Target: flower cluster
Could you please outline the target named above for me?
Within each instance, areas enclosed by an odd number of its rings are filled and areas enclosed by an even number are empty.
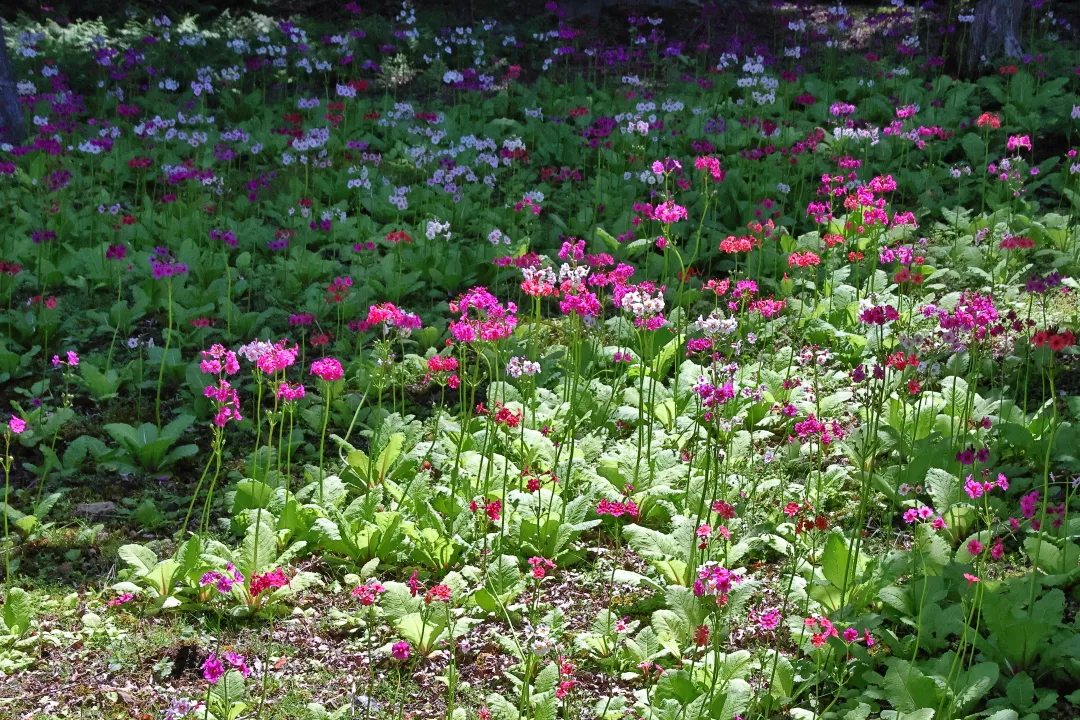
[[[243,584],[245,578],[241,572],[231,563],[227,563],[224,571],[208,571],[201,576],[199,583],[200,587],[214,586],[220,593],[226,594],[231,592],[235,584]]]

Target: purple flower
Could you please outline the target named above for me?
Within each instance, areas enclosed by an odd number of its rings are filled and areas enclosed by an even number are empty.
[[[203,676],[209,683],[213,684],[217,682],[224,673],[224,667],[220,660],[212,652],[202,664]]]

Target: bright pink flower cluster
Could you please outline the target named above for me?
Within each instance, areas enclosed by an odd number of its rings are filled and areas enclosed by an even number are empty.
[[[883,305],[881,306],[872,306],[865,309],[859,314],[859,321],[866,324],[875,325],[883,325],[889,322],[899,319],[899,313],[897,309],[890,305]]]
[[[688,215],[686,208],[670,200],[661,204],[654,209],[654,218],[665,225],[670,224],[686,219]]]
[[[222,375],[232,375],[239,371],[239,365],[236,354],[232,351],[219,344],[214,344],[210,349],[202,352],[202,360],[200,364],[200,370],[205,374]]]
[[[636,504],[633,500],[628,499],[624,502],[616,502],[605,499],[601,499],[597,505],[597,515],[609,515],[616,518],[625,515],[637,518],[639,510]]]
[[[224,572],[216,571],[210,571],[202,575],[199,583],[201,587],[213,585],[221,593],[225,594],[231,592],[233,585],[239,583],[243,583],[244,579],[243,574],[239,572],[232,563],[227,563],[226,568]]]
[[[820,259],[818,255],[811,251],[806,251],[802,253],[796,252],[791,254],[788,259],[788,264],[789,268],[797,267],[802,268],[816,266],[820,265]]]
[[[52,364],[55,369],[61,365],[66,365],[71,368],[78,367],[80,362],[80,359],[77,353],[73,351],[66,351],[66,360],[61,360],[57,354],[52,357]]]
[[[226,379],[220,379],[216,385],[207,386],[204,390],[204,396],[215,401],[217,408],[213,421],[216,426],[223,427],[230,421],[241,421],[243,417],[239,410],[240,404],[237,392]]]
[[[403,311],[390,302],[385,302],[370,306],[366,319],[356,324],[356,329],[362,332],[366,332],[376,326],[382,325],[384,334],[388,334],[393,327],[401,330],[403,335],[407,336],[414,330],[421,329],[422,323],[418,315]]]
[[[533,578],[539,580],[545,578],[548,572],[556,569],[556,563],[548,559],[541,557],[532,557],[527,561],[531,569],[530,571]]]
[[[847,433],[837,421],[822,421],[817,419],[813,413],[805,420],[794,424],[794,435],[789,439],[793,440],[795,436],[803,439],[819,437],[822,445],[828,445],[835,439],[843,440]]]
[[[719,182],[724,180],[726,176],[726,172],[721,168],[719,160],[711,156],[701,156],[696,158],[694,164],[696,169],[707,172],[715,181]]]
[[[283,371],[294,364],[300,347],[296,345],[288,347],[286,340],[281,340],[260,356],[256,362],[258,369],[264,373],[271,374]]]
[[[985,481],[981,482],[974,479],[973,475],[968,475],[965,480],[965,491],[972,500],[977,499],[983,495],[991,492],[993,489],[998,488],[1004,491],[1008,489],[1009,485],[1008,479],[1003,473],[999,473],[995,481]]]
[[[693,585],[693,591],[696,597],[702,597],[707,595],[716,597],[718,604],[724,604],[733,585],[742,582],[742,578],[733,572],[714,563],[707,563],[699,568],[698,576]]]
[[[375,580],[371,580],[354,588],[350,593],[364,606],[372,606],[377,600],[379,595],[386,592],[386,588],[382,584]]]
[[[306,393],[304,385],[300,383],[296,383],[282,382],[278,387],[276,395],[277,399],[284,402],[294,402],[305,397]]]
[[[456,373],[459,366],[458,360],[454,357],[448,356],[435,355],[427,360],[427,373],[425,377],[425,383],[429,382],[433,379],[441,385],[446,385],[453,389],[457,389],[461,381]]]
[[[455,341],[465,343],[480,341],[498,341],[511,336],[517,324],[517,305],[510,301],[504,306],[485,287],[473,287],[450,304],[450,312],[460,315],[459,319],[450,324],[450,331]],[[469,314],[472,310],[476,315]]]
[[[289,580],[282,568],[279,567],[269,572],[261,574],[253,574],[250,581],[249,592],[252,597],[256,597],[266,590],[276,590],[289,584]]]
[[[310,372],[317,377],[325,382],[330,382],[343,379],[343,369],[339,361],[331,357],[317,360],[311,363]]]

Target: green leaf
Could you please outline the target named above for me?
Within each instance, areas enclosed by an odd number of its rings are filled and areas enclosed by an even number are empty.
[[[376,467],[378,474],[377,480],[380,484],[385,480],[390,468],[401,454],[404,445],[405,437],[404,433],[394,433],[390,438],[378,457]]]
[[[1064,574],[1077,569],[1080,558],[1080,546],[1068,541],[1064,541],[1064,549],[1058,547],[1050,541],[1031,536],[1024,540],[1024,549],[1033,562],[1038,555],[1038,568],[1050,575]]]
[[[1009,681],[1006,687],[1006,695],[1010,703],[1015,709],[1024,710],[1032,706],[1035,702],[1034,682],[1026,672],[1020,672]]]
[[[37,612],[36,606],[29,593],[19,587],[13,587],[8,590],[3,607],[2,615],[4,624],[11,635],[21,636],[27,632]]]
[[[963,502],[962,484],[959,478],[939,468],[931,468],[927,471],[925,484],[933,500],[934,507],[939,514],[947,512],[953,504]]]
[[[239,569],[248,578],[266,568],[276,564],[277,554],[277,538],[274,529],[274,519],[268,512],[264,512],[265,517],[261,523],[252,523],[249,527],[242,544],[240,556]]]
[[[160,596],[164,597],[169,595],[172,588],[172,581],[176,571],[180,568],[180,564],[171,558],[167,558],[154,566],[143,578],[150,583]]]
[[[210,693],[212,700],[216,700],[220,707],[226,711],[231,709],[225,706],[226,701],[230,704],[242,700],[245,692],[243,675],[239,671],[233,670],[228,670],[220,680],[211,687]]]
[[[855,585],[858,569],[852,565],[847,542],[842,533],[833,531],[826,540],[825,548],[822,554],[821,569],[824,576],[834,587],[841,588],[846,585],[849,590]]]
[[[927,523],[920,523],[916,533],[916,544],[919,554],[919,569],[927,575],[940,575],[944,567],[949,564],[951,552],[949,545],[941,535],[934,531],[931,525]]]
[[[967,712],[978,701],[986,695],[997,681],[999,674],[998,666],[992,662],[985,662],[972,666],[962,677],[960,683],[963,688],[956,692],[954,705],[960,712]]]
[[[484,578],[484,584],[486,588],[496,595],[500,595],[516,587],[521,579],[521,573],[518,567],[518,562],[516,556],[506,555],[500,555],[488,564]]]
[[[626,646],[635,657],[638,662],[646,661],[650,661],[663,654],[665,651],[660,639],[656,632],[651,627],[646,626],[639,632],[635,638],[626,641]]]
[[[422,614],[418,612],[414,612],[398,619],[394,624],[399,634],[411,644],[421,655],[426,656],[430,654],[434,648],[438,639],[446,628],[444,617],[439,617],[443,613],[433,612],[426,623]]]
[[[141,577],[147,575],[157,565],[158,561],[156,554],[150,549],[138,544],[129,544],[121,547],[118,552],[121,559],[133,568],[136,574]]]
[[[894,709],[904,713],[913,712],[920,709],[936,707],[937,700],[934,681],[906,661],[892,657],[889,661],[889,668],[885,676],[883,687],[886,698]]]

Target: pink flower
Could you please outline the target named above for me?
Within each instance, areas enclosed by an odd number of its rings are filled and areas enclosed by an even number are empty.
[[[418,571],[414,571],[410,578],[406,583],[410,591],[410,595],[414,597],[417,595],[422,588],[421,584],[418,579]]]
[[[282,568],[279,567],[269,572],[262,574],[253,574],[251,578],[249,589],[251,596],[256,597],[264,591],[270,589],[278,589],[287,585],[289,581]]]
[[[13,415],[9,420],[9,427],[11,432],[16,435],[21,434],[26,430],[27,424],[24,420]]]
[[[407,661],[410,655],[410,647],[407,641],[399,641],[393,645],[391,653],[394,659],[400,661]]]
[[[294,383],[282,382],[277,391],[277,398],[285,402],[294,402],[305,397],[306,393],[304,385],[299,383]]]
[[[688,214],[686,208],[677,204],[672,201],[667,201],[657,206],[654,212],[655,219],[665,225],[680,221],[687,218]]]
[[[555,562],[541,557],[533,557],[528,560],[528,563],[531,567],[531,574],[534,579],[543,579],[549,570],[552,571],[557,567]]]
[[[761,614],[758,621],[759,627],[765,630],[771,630],[776,628],[779,624],[781,617],[779,610],[773,608],[764,613]]]
[[[227,651],[224,656],[227,662],[234,668],[240,671],[244,677],[248,677],[251,673],[250,669],[246,664],[244,656],[239,654],[234,651]]]
[[[991,550],[991,555],[992,559],[996,560],[1000,560],[1004,555],[1004,550],[1002,538],[998,537],[996,540],[994,545]]]
[[[121,606],[131,601],[135,596],[131,593],[121,593],[119,596],[108,601],[107,606],[110,607],[116,607]]]
[[[374,604],[379,594],[386,592],[386,588],[379,582],[373,580],[358,586],[352,590],[352,595],[357,598],[361,605],[366,606],[370,606]]]
[[[425,602],[428,603],[435,601],[449,603],[451,598],[451,591],[450,587],[444,584],[440,584],[431,588],[427,593],[425,597]]]
[[[859,639],[859,633],[854,627],[848,627],[843,633],[843,640],[847,643],[853,643]]]
[[[329,382],[339,380],[343,378],[343,370],[339,361],[334,358],[325,358],[314,361],[311,365],[310,372],[325,382]]]
[[[224,667],[220,660],[212,653],[207,658],[202,665],[203,677],[212,684],[216,683],[224,673]]]
[[[219,344],[214,344],[210,349],[201,353],[202,357],[200,364],[200,370],[205,374],[232,375],[239,371],[239,365],[236,354]]]
[[[974,538],[968,542],[967,547],[969,554],[976,556],[981,554],[984,548],[984,547],[980,541]]]
[[[969,573],[964,573],[964,578],[969,582],[969,588],[973,584],[981,581],[981,579],[977,576],[973,575]]]

